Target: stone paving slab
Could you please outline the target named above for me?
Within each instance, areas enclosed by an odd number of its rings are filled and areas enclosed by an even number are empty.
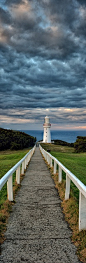
[[[21,218],[21,208],[19,211],[18,208],[15,210],[15,215],[13,215],[9,221],[10,223],[8,226],[8,228],[6,234],[6,238],[9,239],[13,238],[16,234],[17,238],[18,236],[19,235],[21,239],[21,231],[23,231],[24,236],[27,236],[27,238],[32,237],[34,236],[37,237],[46,237],[48,238],[53,236],[57,238],[57,237],[62,238],[60,237],[68,238],[70,235],[69,229],[67,229],[66,222],[64,222],[64,227],[63,224],[63,214],[58,212],[60,212],[60,208],[58,208],[56,204],[53,209],[50,205],[46,207],[44,206],[40,206],[38,208],[32,207],[33,208],[27,207],[27,212],[23,206],[23,213]],[[20,216],[20,222],[16,215],[18,212],[18,216]],[[58,221],[56,225],[56,222],[58,216]],[[27,233],[29,233],[29,237],[28,237]],[[58,227],[59,224],[59,229]]]
[[[21,191],[20,194],[18,196],[18,203],[22,203],[33,204],[36,202],[36,203],[41,204],[41,203],[46,204],[44,203],[48,204],[50,203],[51,205],[51,202],[56,203],[54,202],[58,203],[62,203],[61,202],[57,197],[57,192],[54,187],[54,185],[52,189],[51,186],[46,187],[45,185],[43,188],[42,188],[38,186],[38,189],[36,185],[35,189],[30,189],[24,185],[23,190],[22,197],[21,195]]]
[[[42,157],[38,148],[36,148],[36,152],[32,158],[23,181],[20,189],[16,197],[16,202],[13,207],[12,212],[8,221],[7,230],[5,235],[6,239],[2,246],[2,251],[0,259],[0,263],[18,263],[22,262],[35,263],[80,263],[76,255],[76,249],[74,245],[71,241],[71,231],[68,226],[67,222],[65,222],[61,207],[61,201],[59,197],[53,181],[50,175],[50,173]]]
[[[78,263],[77,257],[76,257],[75,253],[75,249],[73,243],[72,245],[70,239],[63,239],[65,238],[59,239],[54,238],[46,239],[41,238],[39,239],[29,239],[29,242],[28,240],[23,238],[22,240],[18,239],[7,241],[5,242],[3,246],[3,250],[5,249],[5,254],[4,260],[3,262],[3,258],[1,262],[9,263],[13,262],[18,263],[23,262],[34,263],[38,262],[43,263],[41,262],[57,263],[55,262],[62,263]],[[6,250],[5,247],[5,245],[6,246]]]

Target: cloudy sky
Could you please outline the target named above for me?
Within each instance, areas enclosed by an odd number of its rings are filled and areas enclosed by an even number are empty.
[[[0,127],[16,129],[42,129],[42,125],[44,120],[44,116],[48,115],[52,124],[52,129],[77,129],[86,128],[86,0],[0,0]]]

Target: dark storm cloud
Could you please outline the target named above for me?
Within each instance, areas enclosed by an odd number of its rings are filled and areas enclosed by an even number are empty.
[[[6,11],[1,8],[0,9],[0,21],[5,24],[10,24],[11,21],[10,18],[9,12]]]
[[[0,107],[6,115],[6,108],[9,112],[13,109],[17,110],[17,108],[22,109],[28,109],[28,114],[23,115],[23,117],[30,118],[29,109],[34,112],[34,109],[42,108],[45,115],[45,108],[52,109],[61,107],[66,108],[86,108],[86,2],[78,0],[56,0],[41,0],[43,1],[35,0],[5,0],[0,5],[0,65]],[[57,117],[62,121],[65,118],[62,114]],[[35,118],[40,118],[37,111],[37,117],[35,112]],[[65,114],[67,120],[69,121],[69,117]],[[15,117],[18,117],[15,112]]]
[[[7,5],[16,4],[20,4],[24,1],[22,0],[11,0],[13,1],[9,0],[5,0],[5,4]]]
[[[86,1],[84,0],[76,0],[78,1],[80,5],[82,5],[86,6]]]

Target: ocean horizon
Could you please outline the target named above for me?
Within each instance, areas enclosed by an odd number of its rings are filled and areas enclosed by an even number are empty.
[[[86,130],[51,130],[51,140],[57,140],[55,139],[60,140],[62,140],[70,143],[74,143],[76,140],[78,135],[79,136],[86,136]],[[21,131],[26,133],[34,137],[36,137],[37,141],[42,141],[43,139],[43,130],[21,130]]]

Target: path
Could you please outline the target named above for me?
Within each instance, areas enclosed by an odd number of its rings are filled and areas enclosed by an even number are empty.
[[[32,158],[28,168],[25,176],[22,182],[22,185],[16,196],[16,203],[13,207],[12,212],[10,216],[6,233],[6,240],[2,246],[2,253],[0,259],[0,263],[26,263],[24,262],[33,263],[79,263],[79,260],[77,259],[75,246],[71,242],[71,232],[67,224],[64,219],[64,216],[61,209],[61,202],[58,196],[57,190],[55,188],[54,183],[51,177],[48,169],[40,153],[39,148],[36,148],[35,154]]]

